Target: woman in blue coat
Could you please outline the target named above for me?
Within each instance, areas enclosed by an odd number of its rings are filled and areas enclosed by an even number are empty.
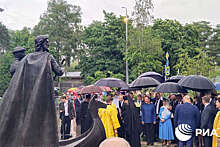
[[[160,109],[159,116],[160,120],[159,131],[159,138],[163,140],[163,145],[167,145],[170,146],[171,142],[171,140],[174,140],[173,130],[172,126],[171,117],[171,113],[169,109],[168,108],[169,106],[168,101],[167,99],[163,99],[163,105]]]

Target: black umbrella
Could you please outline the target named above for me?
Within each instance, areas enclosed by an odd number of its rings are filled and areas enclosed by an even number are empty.
[[[155,87],[159,85],[160,83],[160,82],[151,77],[140,77],[142,78],[138,78],[131,83],[131,88],[142,88]]]
[[[156,92],[167,93],[187,93],[187,91],[181,86],[177,83],[171,82],[165,82],[167,83],[163,83],[159,85],[158,85],[154,91]]]
[[[103,78],[99,80],[93,85],[98,86],[104,86],[111,87],[124,88],[128,88],[128,86],[125,82],[120,79],[114,78]]]
[[[186,76],[181,75],[178,75],[170,77],[167,81],[166,79],[166,82],[173,82],[178,83],[178,81],[179,81],[185,77]]]
[[[215,87],[213,83],[207,78],[203,76],[199,75],[189,75],[191,76],[187,76],[182,79],[178,82],[179,85],[187,89],[193,90],[196,91],[205,91],[215,89]]]
[[[162,83],[166,80],[164,78],[161,74],[154,72],[146,72],[142,74],[137,78],[146,77],[151,77],[155,79],[161,83]]]

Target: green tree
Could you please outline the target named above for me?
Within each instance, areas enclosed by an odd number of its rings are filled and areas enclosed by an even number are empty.
[[[87,76],[84,81],[85,83],[90,84],[94,84],[94,83],[102,78],[112,77],[115,78],[123,79],[124,77],[124,75],[120,74],[121,73],[115,74],[109,71],[97,71],[95,72],[93,77],[91,76]]]
[[[134,21],[136,25],[141,25],[145,26],[150,24],[149,23],[153,20],[153,16],[152,12],[154,7],[153,4],[153,0],[135,0],[135,4],[133,13],[132,14],[134,18]]]
[[[171,75],[175,75],[177,72],[177,68],[174,68],[175,65],[178,64],[179,55],[183,53],[187,52],[189,58],[193,58],[194,56],[198,55],[198,53],[195,49],[195,48],[199,48],[200,42],[199,33],[197,29],[191,25],[184,25],[186,26],[181,25],[178,21],[174,20],[165,20],[159,19],[154,22],[154,23],[152,27],[153,31],[153,35],[161,38],[161,46],[164,52],[164,53],[168,52],[170,56],[169,56],[171,71]],[[165,54],[164,54],[163,58],[164,60],[165,58]],[[163,63],[164,65],[165,63],[165,59]]]
[[[129,36],[129,47],[128,60],[130,72],[130,79],[133,80],[137,78],[140,74],[149,71],[153,71],[161,73],[163,66],[161,57],[164,55],[163,51],[161,47],[161,43],[159,38],[153,37],[151,27],[146,27],[144,31],[145,32],[140,31],[138,28],[131,30],[131,32]]]
[[[54,55],[56,59],[60,61],[62,56],[65,56],[66,60],[67,66],[70,66],[71,60],[71,58],[75,59],[77,56],[78,47],[80,44],[81,25],[80,27],[81,19],[81,8],[78,6],[73,5],[69,4],[64,0],[50,0],[48,3],[48,7],[46,12],[40,17],[40,21],[39,24],[34,27],[34,33],[33,31],[34,36],[41,34],[47,34],[49,35],[50,47],[50,52]]]
[[[9,48],[9,42],[10,38],[9,35],[8,30],[5,25],[3,25],[0,21],[0,54],[2,52],[6,52]]]
[[[12,49],[18,46],[23,47],[27,49],[28,49],[27,54],[34,51],[34,37],[31,33],[31,29],[26,27],[23,28],[23,29],[19,31],[20,30],[15,31],[11,31],[10,34],[10,48]]]
[[[187,51],[181,50],[184,52],[181,54],[179,54],[179,57],[178,64],[175,65],[174,68],[179,69],[180,69],[180,74],[183,75],[201,75],[212,78],[212,77],[216,76],[215,75],[213,71],[214,71],[214,67],[213,58],[206,55],[201,49],[197,48],[196,47],[195,51],[199,53],[195,56],[191,58],[189,56]]]
[[[9,70],[10,70],[10,66],[13,61],[12,53],[11,52],[7,52],[3,54],[0,58],[0,96],[3,96],[4,93],[6,89],[7,89],[11,79],[11,76]]]
[[[125,66],[123,58],[124,58],[125,44],[125,25],[122,21],[122,17],[117,17],[112,13],[107,13],[104,11],[105,18],[104,22],[94,22],[91,24],[83,31],[82,38],[83,47],[80,58],[79,66],[83,76],[85,78],[89,76],[91,77],[95,77],[95,72],[98,71],[104,72],[109,71],[113,73],[114,74],[119,74],[119,73],[124,75],[125,71]],[[86,81],[83,82],[87,83]]]
[[[213,56],[215,61],[219,66],[220,64],[220,25],[217,25],[215,29],[214,27],[213,33],[214,31],[213,35],[209,41],[208,48],[207,46],[207,51],[208,55]]]

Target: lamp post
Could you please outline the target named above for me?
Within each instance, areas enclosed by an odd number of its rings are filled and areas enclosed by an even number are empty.
[[[126,83],[128,84],[129,81],[128,76],[128,62],[127,58],[128,50],[128,21],[127,8],[125,7],[121,7],[126,10],[126,18],[125,16],[124,21],[126,24]]]

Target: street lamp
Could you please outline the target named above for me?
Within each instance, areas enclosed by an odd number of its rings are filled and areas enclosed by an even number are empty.
[[[125,7],[121,7],[126,10],[126,17],[122,20],[125,22],[126,26],[126,83],[128,84],[129,79],[128,78],[128,62],[127,58],[128,50],[128,21],[127,8]]]

